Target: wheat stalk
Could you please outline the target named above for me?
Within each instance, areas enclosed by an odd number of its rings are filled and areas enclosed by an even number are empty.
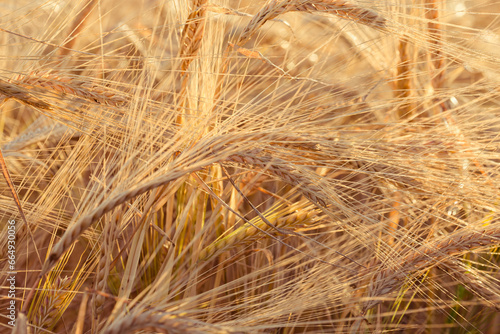
[[[439,6],[436,0],[425,0],[425,16],[428,20],[427,27],[429,34],[431,73],[432,78],[431,81],[434,89],[438,89],[442,86],[444,77],[444,57],[441,51],[443,38],[441,33],[442,29],[439,20]]]
[[[410,47],[409,40],[403,36],[399,41],[398,49],[399,57],[399,61],[397,67],[397,73],[395,85],[395,97],[403,103],[398,109],[398,117],[401,119],[411,117],[411,111],[413,107],[409,101],[411,101],[412,87],[412,80],[411,67],[413,63],[410,54]]]

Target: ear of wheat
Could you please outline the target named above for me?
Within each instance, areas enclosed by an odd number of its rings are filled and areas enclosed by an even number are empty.
[[[234,231],[220,238],[202,250],[199,255],[200,260],[208,260],[217,253],[223,250],[231,249],[233,247],[250,242],[258,237],[260,229],[272,232],[270,227],[257,216],[249,222],[252,224],[246,224],[238,228]],[[303,204],[294,205],[290,207],[279,210],[272,208],[263,214],[271,224],[273,224],[278,228],[290,228],[302,224],[310,224],[318,212],[310,208],[306,208],[307,202],[302,202]]]
[[[66,77],[52,72],[34,71],[28,74],[17,75],[9,81],[25,88],[35,87],[45,89],[65,94],[69,94],[92,102],[114,106],[122,106],[126,103],[126,99],[120,96],[117,92],[113,92],[108,88],[98,86],[85,81],[81,81],[75,78]]]
[[[380,15],[372,11],[352,4],[346,1],[328,0],[315,0],[311,1],[291,0],[270,0],[254,17],[241,34],[236,44],[241,46],[247,42],[264,23],[288,12],[295,11],[313,13],[324,13],[333,14],[342,18],[347,19],[373,27],[381,29],[386,27],[386,20]]]
[[[306,0],[229,1],[185,0],[158,1],[78,0],[68,7],[57,1],[10,2],[2,14],[2,59],[0,132],[11,192],[0,191],[0,254],[0,280],[5,288],[11,271],[17,271],[15,298],[0,298],[3,311],[13,300],[20,309],[14,333],[40,332],[115,333],[131,331],[177,333],[279,333],[456,331],[492,334],[498,326],[499,218],[500,207],[498,78],[500,3],[490,0],[479,2],[447,0],[380,1]],[[19,226],[20,211],[26,213],[31,230],[24,226],[12,233],[8,226]]]

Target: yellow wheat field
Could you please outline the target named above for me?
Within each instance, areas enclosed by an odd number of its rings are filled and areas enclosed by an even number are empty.
[[[344,1],[328,0],[123,0],[11,0],[0,3],[0,150],[4,161],[0,192],[0,279],[2,286],[0,333],[488,333],[498,333],[500,324],[500,137],[500,4],[495,1],[445,0]]]

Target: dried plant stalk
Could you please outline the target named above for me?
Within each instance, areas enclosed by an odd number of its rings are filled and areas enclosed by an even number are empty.
[[[407,38],[404,37],[400,39],[398,47],[399,60],[397,67],[397,73],[395,85],[395,97],[403,103],[398,109],[398,118],[408,118],[411,116],[412,104],[408,101],[410,101],[412,92],[411,67],[413,63],[409,53],[410,44]]]
[[[439,7],[436,0],[425,0],[425,7],[426,11],[425,16],[428,20],[427,27],[429,33],[430,55],[432,67],[431,73],[432,77],[431,81],[434,89],[438,89],[442,86],[444,75],[444,57],[441,51],[442,47],[442,41],[441,26],[439,22]]]
[[[86,22],[89,15],[97,3],[97,1],[93,0],[87,0],[80,11],[76,17],[70,30],[70,33],[66,41],[63,46],[59,51],[60,55],[64,56],[68,54],[73,47],[76,41],[77,36],[80,34]]]

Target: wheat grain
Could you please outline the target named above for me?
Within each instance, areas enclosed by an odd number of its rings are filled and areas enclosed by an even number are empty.
[[[261,168],[266,169],[271,173],[277,176],[285,182],[291,185],[298,186],[301,192],[314,203],[321,205],[325,208],[330,200],[329,197],[321,187],[303,175],[303,174],[292,167],[286,161],[268,156],[263,155],[259,153],[259,155],[255,154],[246,155],[232,155],[228,160],[236,162],[240,164],[257,166]]]
[[[29,89],[33,87],[41,88],[65,94],[69,94],[96,103],[114,106],[122,106],[126,104],[126,99],[109,89],[104,88],[88,82],[89,81],[81,81],[75,78],[66,77],[50,72],[38,71],[34,71],[28,74],[20,74],[11,79],[10,82],[20,86],[23,86]]]
[[[133,189],[124,192],[102,203],[96,208],[81,218],[69,227],[57,244],[53,247],[46,262],[42,270],[42,275],[46,273],[57,261],[76,239],[96,221],[106,213],[127,201],[155,188],[159,187],[202,169],[205,166],[198,166],[189,168],[181,167],[172,169],[167,175],[146,183]],[[299,186],[302,193],[313,202],[326,207],[329,199],[321,187],[314,183],[310,180],[288,165],[285,161],[265,156],[257,157],[253,151],[247,155],[232,155],[225,160],[246,164],[249,164],[265,168],[285,182],[295,186]],[[215,163],[211,160],[210,164]]]
[[[373,28],[381,29],[386,27],[386,19],[379,14],[371,10],[357,6],[347,1],[337,0],[289,0],[290,11],[303,11],[313,13],[318,13],[316,12],[333,14],[344,19],[351,20],[357,23],[363,24]]]
[[[444,270],[449,273],[451,277],[460,284],[462,284],[469,290],[480,297],[483,304],[489,307],[493,307],[498,311],[500,311],[500,290],[496,279],[492,277],[488,277],[489,275],[482,272],[470,265],[466,266],[465,264],[450,261],[446,261]]]
[[[200,260],[206,260],[223,250],[227,250],[231,248],[254,240],[259,231],[270,231],[271,227],[260,219],[260,217],[256,217],[249,222],[252,224],[246,224],[208,246],[201,251],[199,257]],[[278,228],[289,228],[303,223],[308,224],[313,220],[317,213],[315,210],[305,208],[307,203],[302,202],[277,212],[275,208],[272,208],[263,214],[270,223],[275,225]]]
[[[206,332],[223,334],[230,333],[234,333],[234,331],[227,330],[220,326],[213,325],[196,320],[177,316],[173,314],[159,312],[147,311],[138,315],[134,314],[126,315],[115,320],[102,331],[103,334],[120,334],[125,332],[136,331],[142,329],[153,328],[157,331],[160,331],[168,333],[201,333],[208,333]]]
[[[190,173],[200,170],[202,167],[196,167],[185,170],[187,169],[180,168],[177,170],[172,170],[169,175],[146,183],[143,185],[122,193],[109,200],[105,201],[100,205],[89,213],[81,218],[75,223],[68,228],[60,240],[52,249],[42,269],[41,275],[43,275],[54,266],[57,261],[77,238],[93,224],[98,219],[111,210],[127,201],[136,197],[148,191],[156,188],[176,180]]]
[[[53,106],[35,97],[30,94],[29,90],[24,89],[16,85],[13,85],[0,79],[0,94],[2,94],[6,97],[3,99],[7,99],[11,98],[16,100],[22,103],[39,109],[46,110],[51,110]]]
[[[181,47],[179,51],[179,57],[181,60],[181,66],[180,64],[181,73],[185,73],[188,68],[190,63],[194,60],[200,48],[205,29],[207,8],[206,6],[207,0],[194,0],[193,5],[194,9],[190,13],[185,24],[180,41]]]
[[[87,21],[68,6],[30,6],[9,11],[3,21],[4,72],[24,74],[0,83],[0,93],[21,103],[3,103],[0,128],[12,141],[2,147],[14,150],[62,134],[66,126],[76,128],[81,139],[60,145],[37,145],[21,153],[12,152],[8,160],[24,203],[47,238],[32,246],[25,229],[18,230],[16,243],[29,260],[17,262],[21,280],[31,286],[39,270],[32,260],[36,249],[49,250],[44,275],[56,261],[66,273],[73,271],[66,302],[75,306],[90,277],[95,280],[91,319],[78,317],[79,328],[93,332],[212,332],[241,329],[247,332],[346,332],[350,324],[355,332],[411,331],[421,324],[429,329],[487,331],[493,318],[498,296],[498,259],[493,248],[460,257],[470,249],[497,245],[499,186],[497,51],[493,47],[475,48],[480,38],[495,46],[499,5],[490,0],[466,9],[460,18],[453,7],[458,1],[410,1],[399,7],[387,2],[315,0],[233,1],[234,11],[199,0],[101,2],[93,0],[78,0],[78,8],[97,6]],[[77,317],[70,308],[62,320],[47,306],[37,308],[29,294],[24,308],[50,315],[47,320],[35,319],[29,328],[54,326],[54,332],[64,331]],[[418,275],[437,265],[443,272],[423,280],[414,290],[420,299],[405,299],[406,307],[390,308],[395,289],[416,286]],[[160,232],[129,248],[137,217]],[[34,112],[42,112],[66,125],[35,124],[19,134]],[[227,251],[261,237],[265,248],[247,257],[248,252]],[[305,227],[315,233],[300,236],[296,223],[308,224],[319,209],[325,214],[320,223]],[[455,279],[476,295],[475,299],[460,300],[462,291],[445,273],[451,267]],[[4,195],[0,200],[0,217],[7,218],[13,214],[13,206]],[[290,19],[290,24],[273,24],[250,48],[249,43],[271,20]],[[261,216],[231,231],[236,216],[260,214]],[[122,285],[131,289],[127,301],[114,296]],[[49,305],[40,289],[32,289],[37,304]],[[173,242],[160,256],[154,258],[165,237]],[[57,271],[53,269],[41,289],[50,289]],[[214,163],[232,167],[225,177]],[[255,8],[253,18],[239,11]],[[2,276],[7,272],[6,260],[1,258]],[[200,259],[213,259],[209,265],[200,265]],[[277,203],[287,203],[275,211],[269,210]],[[166,190],[146,194],[159,185]],[[202,168],[201,182],[192,182]],[[285,243],[275,234],[290,235]],[[265,182],[252,182],[264,174]]]
[[[380,29],[385,28],[386,24],[386,20],[382,16],[375,12],[352,4],[346,1],[338,0],[271,0],[257,13],[243,31],[236,44],[241,46],[247,42],[263,24],[287,12],[296,11],[312,13],[324,13],[333,14],[342,18],[350,20],[375,28]]]
[[[64,278],[57,277],[53,282],[46,282],[45,287],[45,294],[41,294],[42,300],[35,316],[34,322],[37,326],[35,329],[35,333],[39,333],[44,331],[38,331],[38,328],[47,329],[52,329],[56,322],[55,322],[61,315],[61,309],[65,301],[68,291],[67,291],[73,282],[70,277],[67,276]]]
[[[466,230],[458,232],[427,245],[423,245],[412,251],[407,255],[400,259],[395,261],[396,265],[390,268],[377,273],[371,280],[368,288],[367,299],[362,308],[364,313],[382,301],[376,298],[385,295],[399,288],[403,283],[412,273],[416,273],[434,266],[444,261],[448,258],[454,256],[473,250],[477,248],[492,247],[500,243],[500,227],[492,227],[482,232]]]

